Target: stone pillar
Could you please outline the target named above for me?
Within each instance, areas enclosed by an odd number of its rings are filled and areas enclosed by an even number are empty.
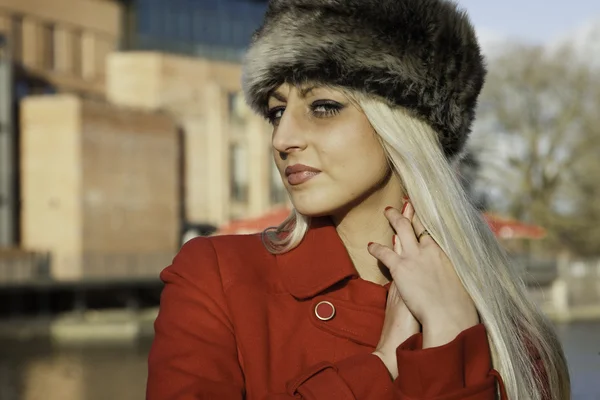
[[[229,125],[226,117],[227,113],[227,97],[219,85],[213,82],[207,82],[203,94],[207,108],[205,122],[206,148],[202,155],[207,158],[207,186],[209,190],[204,194],[208,197],[209,222],[218,226],[228,221],[229,217],[230,197],[230,178]]]
[[[247,141],[249,156],[249,206],[249,216],[259,216],[268,211],[270,203],[270,161],[271,155],[268,150],[267,141],[267,128],[264,122],[260,117],[250,114],[246,120],[247,137]]]
[[[42,51],[41,28],[34,19],[25,17],[22,22],[22,51],[21,55],[23,64],[30,67],[42,67]]]
[[[56,26],[55,31],[55,67],[57,71],[70,74],[73,68],[73,42],[71,36],[71,32],[62,26]]]
[[[69,95],[59,96],[35,97],[24,99],[21,108],[21,155],[22,189],[21,221],[22,227],[22,244],[25,249],[43,252],[52,251],[51,274],[58,279],[78,279],[81,274],[82,219],[81,144],[80,130],[81,124],[81,102],[76,98]]]
[[[188,222],[201,223],[207,221],[210,217],[208,210],[209,200],[208,193],[210,192],[209,183],[210,166],[208,158],[209,149],[208,146],[209,135],[216,133],[211,133],[207,128],[207,124],[204,118],[200,116],[193,116],[189,117],[185,117],[181,124],[184,136],[183,138],[184,146],[183,150],[184,162],[183,175],[185,216]]]

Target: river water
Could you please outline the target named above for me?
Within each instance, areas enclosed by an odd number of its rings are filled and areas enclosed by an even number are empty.
[[[46,342],[0,342],[0,400],[143,400],[146,375],[146,358],[150,343],[146,340],[131,344],[89,344],[77,346],[58,347]],[[575,323],[557,326],[570,366],[574,400],[600,400],[600,321],[595,322]]]

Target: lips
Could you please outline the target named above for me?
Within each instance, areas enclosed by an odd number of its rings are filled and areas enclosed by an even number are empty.
[[[318,175],[321,171],[315,168],[308,166],[300,164],[294,164],[296,165],[288,166],[285,170],[285,174],[287,178],[289,184],[293,186],[299,185],[309,180]]]

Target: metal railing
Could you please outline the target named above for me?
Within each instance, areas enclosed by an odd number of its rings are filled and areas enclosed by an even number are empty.
[[[81,261],[82,268],[81,273],[81,279],[86,281],[93,280],[122,280],[157,279],[160,272],[173,261],[174,253],[168,252],[144,253],[92,253],[88,252],[83,254]]]
[[[26,252],[18,250],[5,250],[0,252],[0,286],[13,286],[33,282],[46,281],[50,279],[50,253],[42,253]]]
[[[35,286],[85,286],[103,284],[123,284],[146,281],[153,282],[158,282],[160,272],[172,262],[174,253],[170,252],[136,253],[125,253],[88,252],[77,257],[53,258],[50,253],[37,253],[14,250],[0,252],[0,287]],[[67,265],[73,272],[67,277],[61,277],[56,271]]]

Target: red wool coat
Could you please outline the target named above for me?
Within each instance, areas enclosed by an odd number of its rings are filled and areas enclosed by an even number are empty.
[[[259,235],[198,238],[188,242],[161,275],[165,285],[155,326],[155,337],[149,357],[147,400],[190,400],[194,399],[253,400],[283,400],[290,399],[323,400],[378,399],[494,400],[498,376],[491,368],[490,353],[484,325],[478,325],[463,332],[453,341],[441,347],[421,349],[421,333],[411,337],[397,348],[399,378],[393,381],[381,360],[372,354],[379,340],[384,318],[387,288],[361,279],[335,229],[326,218],[315,222],[300,246],[289,253],[275,256],[266,251]]]

